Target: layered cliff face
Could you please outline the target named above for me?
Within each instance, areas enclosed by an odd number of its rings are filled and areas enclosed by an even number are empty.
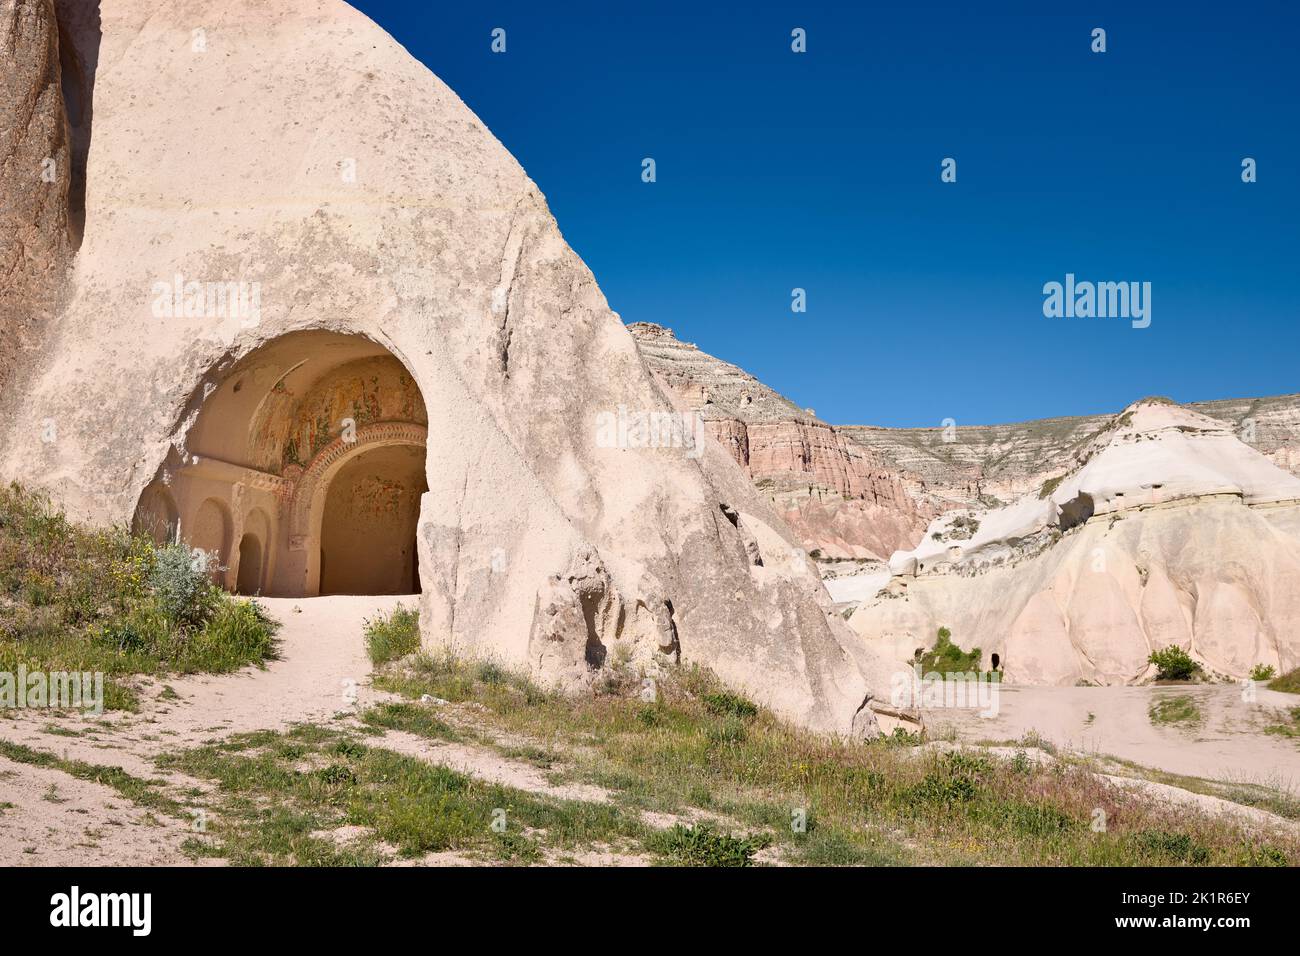
[[[904,475],[921,483],[939,510],[955,507],[978,507],[1013,502],[1017,497],[1040,489],[1042,484],[1065,471],[1079,451],[1106,429],[1113,415],[1050,418],[1000,425],[952,425],[946,428],[886,428],[857,425],[837,425],[837,430],[883,458],[896,463]],[[1300,394],[1259,398],[1190,403],[1187,408],[1231,426],[1240,440],[1285,470],[1300,475]]]
[[[628,326],[649,369],[682,405],[700,414],[707,429],[745,470],[810,552],[816,550],[827,558],[884,559],[893,551],[914,544],[929,517],[936,513],[918,482],[905,480],[894,464],[804,410],[742,370],[677,339],[671,329],[639,321]]]
[[[1166,401],[1146,400],[1111,418],[1074,456],[1067,471],[1009,505],[992,509],[952,511],[934,520],[918,547],[892,556],[888,587],[861,604],[849,621],[871,649],[902,664],[919,648],[932,644],[939,627],[949,627],[956,643],[1000,656],[1009,681],[1052,684],[1137,682],[1153,676],[1148,654],[1171,644],[1182,647],[1214,673],[1242,678],[1258,663],[1288,670],[1300,662],[1300,480],[1239,440],[1232,424]]]
[[[0,478],[45,488],[78,519],[124,523],[219,554],[230,576],[310,597],[343,568],[328,539],[333,490],[345,477],[364,513],[415,514],[423,642],[498,658],[574,690],[593,684],[621,659],[648,669],[695,661],[785,716],[818,730],[870,733],[874,663],[831,608],[814,569],[793,557],[798,545],[737,463],[711,442],[700,448],[606,439],[602,421],[622,408],[663,416],[674,412],[586,267],[564,241],[537,186],[453,92],[366,17],[338,0],[70,0],[51,23],[49,2],[4,5],[4,41],[22,57],[5,61],[5,105],[24,120],[4,147],[6,231],[16,220],[23,249],[6,248],[5,301],[23,301],[26,277],[48,261],[28,251],[64,242],[59,189],[30,186],[31,165],[42,152],[61,150],[54,37],[65,26],[87,82],[79,97],[81,143],[94,136],[85,158],[84,234],[78,227],[69,162],[68,243],[80,239],[52,319],[27,325],[36,313],[20,305],[18,319],[44,363],[28,372],[20,407],[0,415]],[[357,369],[381,362],[411,395],[408,409],[371,394]],[[425,481],[383,469],[416,450]]]

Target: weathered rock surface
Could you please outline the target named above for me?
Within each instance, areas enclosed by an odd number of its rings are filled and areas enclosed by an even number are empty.
[[[1216,673],[1242,678],[1258,663],[1286,670],[1300,663],[1300,480],[1236,438],[1231,425],[1174,403],[1146,401],[1132,405],[1078,449],[1070,471],[1044,489],[997,509],[948,512],[933,521],[918,548],[892,556],[890,584],[856,610],[849,622],[871,648],[901,664],[918,648],[933,644],[938,627],[949,627],[957,644],[1000,655],[1008,680],[1030,683],[1071,684],[1081,680],[1105,684],[1141,681],[1154,673],[1146,659],[1151,651],[1176,643]]]
[[[60,309],[35,342],[47,358],[22,395],[23,412],[0,419],[0,478],[48,487],[76,518],[129,521],[148,486],[162,499],[184,469],[208,468],[224,496],[209,509],[215,529],[246,526],[242,502],[276,493],[289,509],[303,475],[327,475],[335,459],[273,473],[246,452],[257,443],[233,413],[217,426],[228,460],[211,460],[211,428],[192,432],[212,394],[251,421],[286,381],[311,386],[312,338],[290,339],[292,332],[362,337],[402,363],[427,407],[427,485],[417,523],[424,641],[492,655],[574,688],[593,683],[616,660],[698,662],[789,718],[823,730],[870,732],[875,723],[862,706],[881,670],[830,608],[815,571],[799,559],[795,541],[728,452],[708,441],[699,459],[676,448],[598,442],[600,417],[621,407],[658,413],[672,410],[585,266],[564,241],[535,184],[448,87],[365,17],[336,0],[102,0],[94,30],[72,33],[77,60],[93,65],[93,146],[87,153],[84,233]],[[6,196],[40,152],[61,148],[58,103],[51,98],[48,3],[3,7],[28,65],[6,74],[6,108],[17,98],[27,134],[4,140]],[[763,440],[773,470],[820,469],[849,496],[876,494],[868,469],[813,422],[789,430],[790,450]],[[39,243],[58,246],[63,225],[57,197],[34,188],[21,191],[5,215],[18,220],[25,264]],[[173,276],[181,287],[255,283],[255,315],[200,304],[168,315]],[[321,455],[342,455],[338,422],[322,421],[310,444]],[[388,433],[377,423],[378,442],[414,441],[411,423]],[[313,544],[298,536],[288,551],[311,564]],[[266,516],[266,534],[282,536],[286,511]],[[306,343],[296,365],[277,343]],[[24,294],[9,272],[5,292]],[[877,497],[902,496],[886,482]]]
[[[1075,455],[1107,427],[1113,415],[1050,418],[1000,425],[955,425],[949,428],[888,428],[859,425],[839,425],[836,429],[900,469],[904,480],[922,488],[940,510],[952,507],[977,507],[1010,502],[1022,495],[1038,491],[1043,483],[1069,468]],[[1300,394],[1258,398],[1189,403],[1186,407],[1232,426],[1238,438],[1292,474],[1300,474]]]
[[[58,32],[53,0],[0,0],[0,88],[5,92],[0,104],[0,407],[13,396],[12,384],[21,367],[36,363],[41,333],[53,314],[72,242],[69,221],[71,154],[68,119],[65,113]]]
[[[629,325],[643,358],[659,380],[688,408],[701,414],[707,429],[748,473],[809,551],[816,550],[830,558],[885,558],[896,549],[912,545],[935,510],[899,476],[896,466],[841,433],[742,370],[677,339],[671,330],[652,323],[638,322]]]

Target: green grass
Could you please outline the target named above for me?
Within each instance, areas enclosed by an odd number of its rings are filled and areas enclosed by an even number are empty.
[[[739,840],[770,840],[773,853],[792,862],[814,864],[1197,865],[1201,852],[1181,849],[1180,837],[1209,853],[1210,865],[1243,865],[1277,857],[1300,863],[1300,840],[1292,836],[1264,836],[1233,820],[1170,805],[1108,782],[1081,761],[1062,757],[1048,764],[962,751],[944,754],[918,745],[915,738],[858,741],[828,738],[790,726],[762,707],[738,708],[729,702],[734,695],[706,672],[686,667],[659,677],[659,701],[649,704],[632,695],[566,697],[542,691],[517,674],[482,679],[481,664],[443,655],[419,658],[380,671],[376,684],[414,698],[426,693],[454,702],[438,711],[439,722],[470,721],[477,739],[508,738],[513,748],[528,740],[551,757],[551,780],[592,784],[611,791],[618,806],[686,816],[701,810],[728,822],[718,828]],[[708,832],[657,836],[646,845],[665,862],[688,863],[693,847],[709,845]],[[1106,832],[1094,832],[1091,823],[1099,808],[1107,821]],[[792,814],[809,822],[802,830],[791,826]]]
[[[1300,706],[1289,708],[1288,713],[1291,721],[1272,725],[1265,728],[1264,733],[1291,738],[1300,738]]]
[[[258,732],[160,759],[160,766],[217,783],[207,836],[186,847],[194,855],[221,856],[238,865],[375,865],[397,857],[416,858],[428,853],[455,851],[485,860],[519,863],[539,862],[548,848],[572,849],[601,844],[637,849],[648,832],[635,815],[612,805],[555,799],[477,780],[467,775],[369,744],[344,731],[304,724],[286,733]],[[343,844],[327,835],[343,827],[360,827],[364,833]]]
[[[1195,725],[1200,723],[1204,717],[1192,697],[1183,695],[1159,699],[1152,702],[1148,712],[1151,723],[1157,725]]]
[[[365,622],[365,639],[368,653],[373,664],[381,665],[416,652],[420,648],[419,611],[399,605],[389,613]]]
[[[1272,680],[1268,685],[1269,689],[1284,692],[1300,694],[1300,666]]]
[[[387,702],[365,711],[362,717],[364,723],[377,730],[399,730],[427,738],[452,741],[460,739],[462,735],[431,712],[429,708],[417,704],[400,702]]]
[[[60,757],[49,752],[36,750],[21,744],[0,740],[0,755],[13,761],[33,766],[61,771],[78,779],[108,786],[136,805],[178,817],[184,816],[184,806],[159,790],[161,783],[136,777],[119,767],[94,764]]]
[[[690,866],[719,867],[746,867],[752,865],[755,853],[769,845],[770,841],[763,837],[740,838],[718,831],[712,824],[701,823],[689,826],[678,824],[652,835],[647,842],[648,848],[675,864]]]
[[[120,528],[92,528],[69,521],[47,498],[14,485],[0,489],[0,641],[0,671],[15,672],[21,664],[30,671],[104,672],[106,709],[135,709],[135,695],[122,679],[130,675],[208,672],[223,673],[273,658],[275,625],[256,602],[230,597],[213,584],[194,564],[189,552],[178,546],[159,548],[151,541]]]

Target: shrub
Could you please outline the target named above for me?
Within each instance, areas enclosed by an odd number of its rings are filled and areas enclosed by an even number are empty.
[[[1152,652],[1148,658],[1149,662],[1157,667],[1157,680],[1187,680],[1200,670],[1200,665],[1193,660],[1187,652],[1175,645],[1171,645],[1161,650]]]
[[[186,671],[230,672],[249,663],[257,663],[274,658],[274,635],[280,624],[269,617],[262,606],[254,600],[235,599],[222,594],[215,610],[205,627],[190,643],[178,662]]]
[[[157,551],[149,579],[149,586],[164,614],[177,623],[194,627],[202,627],[217,609],[221,594],[189,550],[181,545],[170,545]]]
[[[11,669],[20,662],[46,670],[103,671],[105,704],[110,709],[134,709],[134,692],[112,678],[126,674],[232,670],[271,657],[276,626],[259,607],[230,597],[215,585],[183,546],[158,547],[148,537],[131,535],[124,527],[102,528],[70,522],[45,496],[14,485],[0,489],[0,641],[0,664]]]
[[[1187,834],[1156,829],[1146,829],[1135,834],[1135,841],[1142,850],[1152,855],[1175,861],[1196,864],[1206,864],[1210,858],[1210,851]]]
[[[1258,681],[1270,681],[1276,674],[1276,669],[1271,665],[1256,664],[1251,670],[1249,676],[1251,680]]]
[[[730,691],[722,690],[703,695],[702,701],[706,709],[716,716],[733,717],[745,720],[752,718],[758,714],[757,706],[745,698]]]
[[[1300,694],[1300,666],[1274,679],[1269,683],[1268,687],[1273,690]]]
[[[980,671],[980,663],[982,655],[980,648],[973,648],[968,652],[964,652],[951,641],[951,632],[947,627],[941,627],[938,631],[938,641],[933,649],[920,655],[918,659],[923,673],[938,672],[942,674],[976,672]]]
[[[702,823],[687,827],[679,823],[669,829],[653,835],[647,841],[647,846],[653,851],[680,865],[718,867],[751,867],[754,854],[769,845],[770,840],[762,836],[742,838],[719,832],[710,824]]]
[[[365,622],[365,637],[368,653],[373,664],[380,665],[415,652],[420,648],[419,614],[417,610],[398,605],[389,615],[379,617]]]

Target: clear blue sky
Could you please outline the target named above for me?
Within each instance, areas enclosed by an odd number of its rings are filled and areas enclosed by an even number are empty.
[[[1300,391],[1300,3],[895,3],[449,3],[418,0],[354,0],[356,4],[452,87],[517,158],[546,195],[565,237],[591,267],[612,307],[627,321],[654,321],[743,368],[830,422],[900,425],[974,424],[1111,411],[1149,393],[1185,401]],[[1123,319],[1047,319],[1041,286],[1069,272],[1081,279],[1152,282],[1152,325],[1136,331]],[[793,27],[807,29],[808,53],[790,52]],[[1259,182],[1241,183],[1241,160],[1257,159]],[[807,289],[808,312],[790,312],[793,287]],[[958,160],[956,184],[939,181],[944,157]],[[1107,29],[1107,53],[1091,53],[1091,30]],[[507,30],[507,53],[489,51],[494,27]],[[641,182],[641,160],[656,159],[658,182]]]

